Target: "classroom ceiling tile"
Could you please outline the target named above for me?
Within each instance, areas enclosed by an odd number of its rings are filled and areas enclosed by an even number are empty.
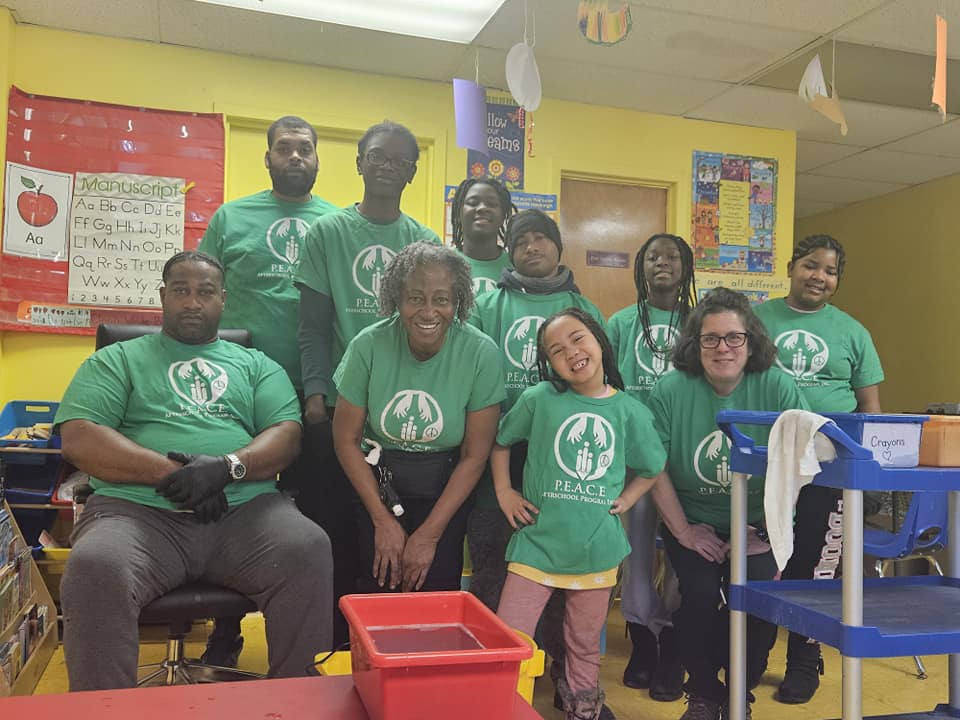
[[[892,183],[821,176],[808,173],[801,173],[796,176],[796,192],[797,202],[816,201],[834,203],[841,205],[857,202],[873,197],[904,189],[910,185],[902,183]]]
[[[800,139],[868,147],[893,141],[935,126],[940,120],[936,112],[886,106],[840,99],[848,125],[848,135],[841,135],[839,127],[811,109],[793,92],[748,86],[739,86],[689,112],[688,117],[729,123],[796,130]]]
[[[633,29],[625,40],[613,46],[601,46],[588,42],[579,32],[575,0],[554,0],[550,13],[536,12],[536,54],[538,59],[562,59],[570,62],[625,69],[640,69],[684,77],[729,82],[740,81],[776,61],[784,54],[816,40],[816,33],[767,27],[761,28],[748,24],[651,8],[637,7],[632,9]],[[477,37],[476,44],[506,50],[523,39],[523,3],[515,2],[504,6]],[[528,36],[532,33],[533,24],[528,21]]]
[[[955,11],[956,3],[942,0],[896,0],[840,30],[837,37],[842,40],[933,55],[935,51],[935,17],[938,13],[945,14],[948,21],[948,55],[952,58],[960,58],[960,18]]]
[[[818,167],[815,171],[816,175],[897,183],[918,184],[949,175],[960,173],[960,157],[943,157],[891,151],[884,149],[871,149],[864,152]]]
[[[593,68],[566,61],[548,60],[541,67],[541,74],[545,96],[577,102],[596,104],[671,115],[682,115],[688,108],[699,105],[708,99],[729,89],[731,85],[718,82],[676,77],[637,70],[624,71],[613,68]]]
[[[330,24],[182,0],[161,0],[160,26],[162,42],[196,47],[201,46],[211,50],[234,53],[238,51],[238,38],[242,38],[242,54],[260,57],[382,74],[388,68],[391,75],[445,81],[451,78],[454,69],[465,51],[463,45]]]
[[[806,217],[830,211],[840,206],[838,203],[816,201],[802,200],[798,198],[795,203],[795,218]]]
[[[930,129],[902,139],[884,146],[883,149],[931,155],[954,157],[960,157],[960,120],[954,119]]]
[[[158,7],[156,2],[144,2],[140,0],[97,0],[93,3],[89,0],[2,0],[0,4],[12,10],[19,22],[55,28],[102,35],[153,41],[159,41],[158,24]]]
[[[734,3],[727,0],[633,0],[629,3],[634,13],[652,7],[771,27],[787,28],[818,33],[827,33],[836,27],[851,21],[883,5],[888,0],[845,0],[841,3],[834,0],[806,0],[802,3],[795,0],[740,0]]]
[[[803,172],[814,169],[820,166],[863,151],[864,147],[834,143],[828,143],[806,140],[797,140],[797,172]]]

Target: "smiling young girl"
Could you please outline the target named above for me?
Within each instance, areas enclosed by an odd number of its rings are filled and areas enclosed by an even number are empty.
[[[537,359],[542,382],[526,390],[501,422],[491,462],[499,506],[515,531],[507,549],[508,571],[497,614],[512,627],[532,635],[547,601],[557,588],[566,594],[564,625],[566,654],[565,675],[556,682],[567,720],[595,720],[603,707],[604,694],[599,686],[600,639],[620,561],[631,551],[619,515],[628,510],[654,483],[665,462],[665,454],[653,426],[651,412],[625,392],[609,341],[598,322],[583,310],[568,308],[549,317],[537,333]],[[509,445],[529,439],[522,494],[511,486]],[[633,480],[625,484],[628,466]]]

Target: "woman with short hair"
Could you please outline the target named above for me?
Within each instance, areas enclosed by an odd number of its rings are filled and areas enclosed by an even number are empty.
[[[464,321],[474,305],[470,268],[457,251],[427,242],[416,242],[401,250],[385,271],[380,286],[380,313],[386,318],[360,332],[349,344],[334,378],[339,393],[333,425],[334,445],[339,459],[357,495],[355,510],[359,525],[359,591],[368,592],[460,589],[463,545],[471,494],[484,468],[495,438],[500,402],[505,396],[499,351],[490,339]],[[399,504],[403,511],[398,517],[393,509]]]
[[[675,344],[672,362],[677,372],[666,374],[655,386],[647,402],[668,456],[667,472],[670,482],[658,482],[651,491],[666,526],[662,534],[667,553],[679,580],[681,601],[673,617],[682,662],[689,676],[685,688],[689,705],[681,720],[718,720],[728,692],[717,673],[728,665],[727,609],[721,606],[721,591],[729,582],[730,471],[730,441],[716,426],[715,415],[722,409],[773,411],[808,407],[794,384],[776,370],[771,370],[776,350],[743,294],[718,287],[707,294],[689,316]],[[748,479],[747,573],[750,580],[770,580],[778,569],[763,533],[763,476]],[[750,615],[747,621],[747,712],[754,697],[748,692],[759,683],[777,627]],[[742,430],[760,444],[765,444],[769,429],[746,426]]]

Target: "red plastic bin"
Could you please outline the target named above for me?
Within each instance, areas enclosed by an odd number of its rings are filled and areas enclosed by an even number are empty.
[[[520,663],[532,656],[532,648],[474,596],[465,592],[427,592],[344,596],[339,603],[350,627],[351,657],[354,684],[371,720],[422,720],[427,717],[466,720],[485,720],[513,717]],[[370,629],[441,626],[460,625],[472,634],[481,647],[477,649],[385,653],[377,648]]]

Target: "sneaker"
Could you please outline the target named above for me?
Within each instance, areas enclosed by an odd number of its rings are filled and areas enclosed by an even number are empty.
[[[687,695],[687,708],[679,720],[720,720],[721,716],[721,703],[704,698],[692,695]]]
[[[824,675],[824,665],[819,643],[806,643],[806,639],[791,633],[788,644],[787,661],[787,666],[783,681],[778,689],[776,700],[785,704],[801,704],[809,702],[815,694],[820,684],[820,675]]]
[[[721,720],[730,720],[728,702],[724,702],[722,707],[720,716]],[[746,705],[744,720],[752,720],[752,703],[748,701]]]
[[[236,635],[232,637],[225,637],[212,633],[208,639],[206,649],[201,658],[203,664],[220,667],[231,668],[236,668],[244,642],[242,635]]]
[[[644,625],[637,623],[628,622],[627,627],[632,643],[632,650],[630,658],[623,674],[623,684],[627,687],[638,689],[646,689],[651,687],[652,679],[658,663],[658,646],[656,637],[649,628]]]
[[[610,708],[606,704],[602,704],[600,710],[597,720],[616,720],[616,716]],[[563,700],[559,691],[555,691],[553,706],[559,710],[564,710]]]

